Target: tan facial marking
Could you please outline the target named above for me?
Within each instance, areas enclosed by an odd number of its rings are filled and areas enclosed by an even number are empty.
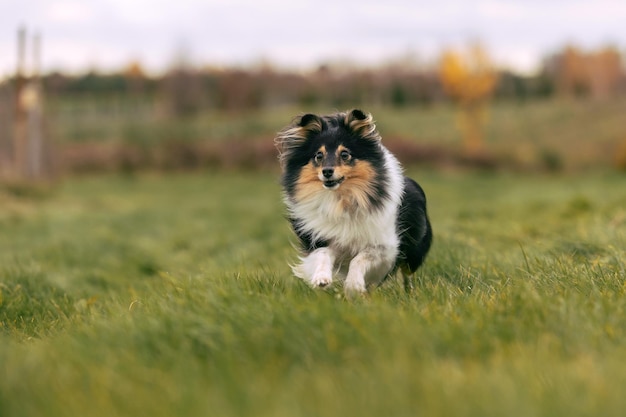
[[[310,198],[314,194],[322,190],[321,182],[320,182],[318,174],[319,168],[314,166],[312,162],[310,162],[305,166],[303,167],[298,178],[295,191],[296,198],[299,200]]]
[[[340,194],[345,211],[360,207],[366,207],[369,202],[369,197],[372,192],[372,181],[375,176],[375,171],[369,163],[363,161],[357,160],[353,166],[347,165],[342,166],[342,174],[346,178],[343,185],[336,191]]]

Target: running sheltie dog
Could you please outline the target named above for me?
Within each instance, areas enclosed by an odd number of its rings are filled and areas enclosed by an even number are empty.
[[[344,290],[348,293],[362,293],[370,286],[377,286],[398,269],[403,272],[405,289],[411,290],[410,277],[422,263],[431,245],[432,232],[426,209],[426,197],[421,187],[414,181],[404,176],[398,160],[384,147],[371,115],[356,109],[348,112],[322,116],[307,114],[297,118],[294,123],[279,132],[275,140],[282,170],[282,183],[289,220],[300,242],[302,251],[299,264],[292,267],[294,274],[316,288],[330,285],[334,275],[345,279]]]

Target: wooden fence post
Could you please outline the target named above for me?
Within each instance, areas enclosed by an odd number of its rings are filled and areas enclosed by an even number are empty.
[[[26,32],[26,28],[22,27],[18,29],[17,50],[17,60],[15,80],[15,90],[14,94],[15,106],[13,139],[13,175],[18,178],[25,174],[26,146],[26,112],[23,99],[23,92],[26,82],[24,71]]]
[[[44,143],[43,132],[43,89],[40,76],[41,56],[41,38],[38,33],[33,37],[32,58],[32,69],[28,75],[25,70],[27,33],[25,28],[21,26],[18,30],[17,45],[17,62],[14,83],[14,115],[13,128],[11,176],[14,180],[35,179],[41,179],[45,173],[45,153],[47,149]]]
[[[40,76],[40,37],[37,33],[33,39],[33,69],[31,79],[24,94],[24,106],[27,113],[27,173],[29,177],[37,179],[41,177],[43,173],[43,152],[42,117],[42,88]]]

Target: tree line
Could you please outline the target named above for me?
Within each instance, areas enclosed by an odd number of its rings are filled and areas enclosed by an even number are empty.
[[[210,67],[200,68],[182,64],[159,76],[148,76],[137,61],[118,72],[105,74],[92,71],[79,75],[52,73],[45,75],[42,80],[47,95],[86,94],[120,94],[162,98],[171,113],[180,116],[189,115],[204,109],[216,109],[228,111],[241,111],[287,104],[320,105],[341,108],[351,104],[364,102],[381,105],[399,106],[428,105],[449,99],[441,73],[444,69],[446,56],[444,52],[441,62],[427,67],[411,62],[397,61],[375,68],[367,68],[325,64],[307,72],[282,70],[266,64],[250,68],[224,68]],[[509,71],[497,71],[497,80],[490,92],[491,98],[521,100],[559,96],[604,98],[626,92],[626,78],[621,55],[616,47],[608,47],[593,51],[584,51],[571,45],[545,58],[539,72],[533,75],[524,75]]]

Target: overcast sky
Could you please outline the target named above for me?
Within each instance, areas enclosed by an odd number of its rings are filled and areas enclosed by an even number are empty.
[[[433,61],[442,47],[464,45],[468,40],[477,39],[484,44],[500,66],[507,66],[522,71],[532,71],[544,55],[569,43],[591,49],[611,43],[626,51],[626,0],[479,0],[473,1],[447,0],[180,0],[0,0],[0,77],[7,75],[16,65],[16,31],[20,24],[43,35],[43,70],[81,71],[96,68],[106,71],[119,69],[132,60],[138,60],[150,71],[162,71],[172,64],[178,51],[185,50],[190,60],[197,65],[244,65],[265,59],[282,66],[303,69],[325,61],[341,59],[372,65],[394,57],[410,54],[425,62]]]

